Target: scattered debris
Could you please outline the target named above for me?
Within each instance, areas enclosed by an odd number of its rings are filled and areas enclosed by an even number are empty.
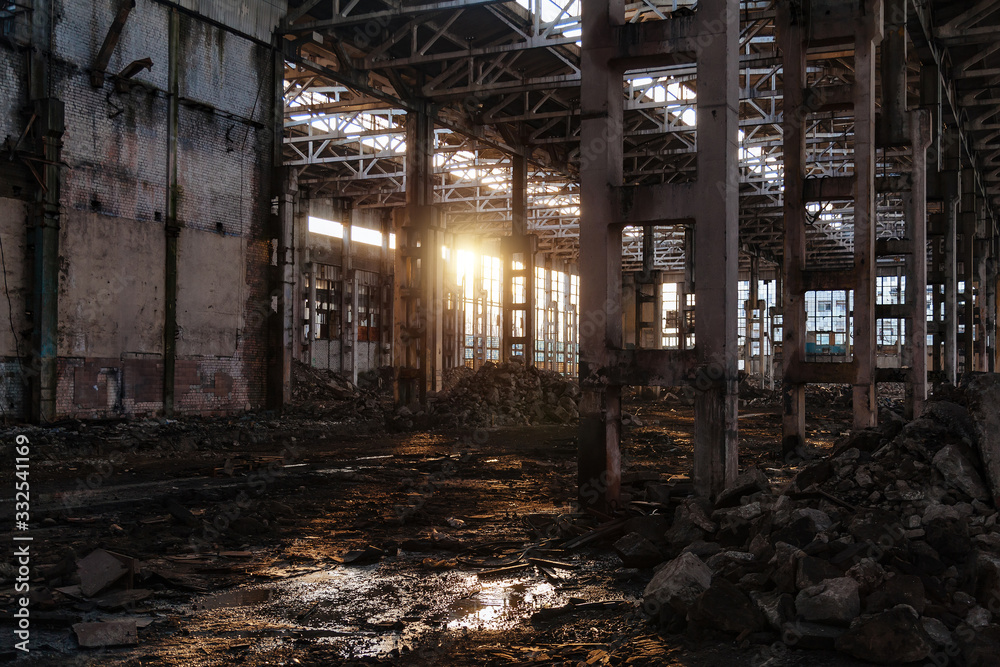
[[[476,371],[463,367],[454,370],[446,380],[447,389],[432,402],[430,409],[434,423],[452,426],[502,426],[552,423],[557,424],[571,423],[578,418],[579,387],[575,381],[553,371],[543,370],[516,362],[501,363],[487,362]],[[405,416],[413,414],[407,409]]]
[[[102,549],[98,549],[92,552],[86,557],[78,561],[78,573],[80,580],[80,590],[85,597],[92,597],[103,591],[127,575],[131,577],[134,572],[134,564],[127,557],[111,553]]]
[[[135,619],[121,619],[101,622],[75,623],[72,627],[80,647],[89,648],[100,648],[118,646],[134,645],[138,644],[137,626]]]

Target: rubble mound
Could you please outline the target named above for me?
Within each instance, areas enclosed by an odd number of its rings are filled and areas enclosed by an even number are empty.
[[[342,421],[375,422],[383,421],[385,412],[380,394],[375,391],[361,388],[337,373],[329,370],[319,369],[294,361],[293,366],[292,405],[287,411],[292,414],[299,414],[320,418],[331,418]]]
[[[517,362],[500,363],[488,362],[475,371],[467,368],[455,369],[448,378],[448,388],[434,400],[431,410],[436,422],[450,426],[504,426],[538,424],[565,424],[577,420],[580,391],[576,382],[553,371],[543,370]]]
[[[940,654],[955,658],[958,665],[993,665],[1000,646],[1000,527],[996,510],[1000,489],[1000,375],[973,375],[950,400],[929,401],[921,417],[909,422],[887,414],[878,428],[855,431],[838,442],[828,457],[799,466],[790,482],[775,486],[761,469],[749,469],[712,503],[688,498],[674,508],[671,526],[643,547],[659,549],[663,562],[644,594],[646,615],[676,631],[694,628],[803,648],[830,648],[880,665],[933,660]],[[629,556],[639,536],[629,532],[616,543],[616,550]]]

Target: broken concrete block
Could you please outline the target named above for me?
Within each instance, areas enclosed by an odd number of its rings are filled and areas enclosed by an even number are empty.
[[[937,452],[932,461],[933,465],[940,471],[949,485],[978,500],[983,501],[989,500],[990,495],[982,479],[977,471],[975,462],[958,445],[947,445]]]
[[[814,533],[822,532],[828,530],[832,527],[833,522],[827,513],[817,509],[805,507],[794,510],[791,514],[791,519],[793,523],[804,518],[809,520],[809,529]]]
[[[103,549],[97,549],[84,558],[77,561],[77,566],[81,591],[84,596],[91,597],[104,590],[129,573],[129,568],[118,558]]]
[[[755,632],[763,628],[764,622],[763,616],[749,596],[726,579],[716,578],[710,586],[696,601],[691,610],[691,618],[694,622],[706,625],[731,634],[739,634],[745,631]]]
[[[895,608],[864,619],[856,624],[837,640],[836,649],[859,659],[881,664],[895,664],[912,662],[925,659],[934,647],[919,621],[919,614],[912,608],[902,605]]]
[[[703,592],[711,586],[712,576],[711,569],[694,554],[687,552],[670,561],[659,570],[644,590],[644,609],[651,613],[667,605],[680,613],[685,613]]]
[[[1000,603],[1000,557],[990,554],[980,552],[977,557],[977,563],[978,577],[976,593],[977,600],[988,608],[997,608]]]
[[[986,478],[989,485],[994,506],[1000,506],[1000,412],[997,408],[1000,403],[1000,376],[993,374],[975,374],[968,384],[966,392],[969,400],[969,408],[974,424],[977,443]]]
[[[770,483],[765,473],[756,467],[751,467],[738,476],[734,483],[720,493],[716,499],[715,508],[733,507],[739,505],[741,498],[759,491],[766,492],[770,490]]]
[[[828,561],[814,556],[806,556],[798,561],[797,565],[796,580],[796,587],[800,590],[821,584],[825,580],[832,579],[844,576],[843,572]]]
[[[189,527],[199,527],[200,521],[195,517],[193,513],[182,505],[177,500],[168,497],[164,501],[163,505],[167,512],[176,520],[180,523]]]
[[[384,556],[384,550],[368,544],[364,549],[348,551],[342,556],[334,556],[333,559],[337,562],[346,565],[365,565],[377,562]]]
[[[974,630],[978,631],[983,629],[990,625],[992,619],[992,615],[990,611],[978,605],[970,609],[965,619],[965,623]]]
[[[784,592],[793,592],[797,590],[795,585],[797,572],[797,561],[806,555],[799,547],[783,542],[776,542],[775,547],[775,552],[768,564],[773,568],[771,576],[778,589]]]
[[[873,558],[867,557],[861,559],[848,570],[846,574],[856,580],[859,586],[859,595],[866,596],[870,594],[880,586],[886,577],[886,573],[883,567]]]
[[[995,667],[997,663],[997,648],[1000,644],[1000,626],[992,625],[974,634],[971,638],[967,638],[962,644],[962,657],[964,658],[966,667]]]
[[[800,591],[795,601],[797,613],[806,621],[830,624],[848,624],[860,614],[861,608],[857,582],[848,576],[827,580],[820,584]]]
[[[802,621],[793,621],[785,624],[782,633],[782,639],[787,646],[803,649],[833,649],[837,639],[847,631],[842,627]]]
[[[925,632],[935,645],[942,646],[946,646],[952,643],[952,636],[950,631],[946,625],[938,619],[924,616],[921,620],[921,624]]]
[[[623,526],[623,532],[626,534],[633,532],[638,533],[654,544],[665,544],[665,533],[669,529],[670,524],[666,516],[655,514],[650,515],[630,517]]]
[[[919,613],[923,613],[926,606],[925,589],[922,580],[916,575],[897,575],[886,580],[880,588],[871,593],[866,600],[865,607],[865,613],[870,614],[893,608],[900,604],[904,604],[914,608]]]
[[[624,566],[630,568],[641,568],[652,567],[663,560],[663,556],[659,549],[647,538],[637,532],[630,532],[614,543],[614,549],[621,559]]]
[[[795,613],[794,599],[790,594],[774,591],[766,592],[752,591],[750,597],[757,606],[768,626],[777,631],[781,631],[786,623],[794,619]]]
[[[124,619],[120,620],[90,623],[76,623],[72,627],[80,647],[95,648],[114,646],[134,645],[138,644],[136,619]]]

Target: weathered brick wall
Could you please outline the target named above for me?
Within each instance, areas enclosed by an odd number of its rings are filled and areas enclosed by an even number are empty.
[[[52,94],[65,102],[66,118],[60,240],[59,349],[57,408],[58,416],[91,417],[156,413],[162,409],[165,236],[167,185],[168,36],[170,9],[155,0],[137,0],[106,71],[114,74],[134,60],[150,57],[154,67],[135,76],[128,92],[117,92],[110,77],[101,90],[90,86],[89,70],[120,4],[118,0],[58,1],[53,41]],[[270,49],[188,15],[180,16],[178,141],[180,249],[178,256],[178,357],[176,367],[175,408],[180,413],[229,414],[264,405],[266,361],[266,313],[271,304],[267,281],[271,249],[264,231],[270,204],[272,90]],[[0,139],[19,130],[16,110],[27,102],[23,58],[0,56]],[[23,415],[23,387],[18,378],[11,336],[0,332],[0,408]],[[30,288],[30,276],[23,266],[27,207],[22,214],[0,219],[0,238],[9,246],[8,234],[22,229],[17,265],[6,272],[14,296],[22,295],[14,310],[24,313],[23,293]],[[0,294],[0,317],[7,315],[6,299]]]

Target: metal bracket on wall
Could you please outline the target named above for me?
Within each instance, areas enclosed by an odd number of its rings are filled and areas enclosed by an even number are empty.
[[[135,6],[135,0],[126,0],[119,9],[113,22],[109,29],[101,48],[94,63],[90,76],[91,87],[98,88],[103,87],[105,80],[105,72],[113,52],[116,47],[129,14]]]

